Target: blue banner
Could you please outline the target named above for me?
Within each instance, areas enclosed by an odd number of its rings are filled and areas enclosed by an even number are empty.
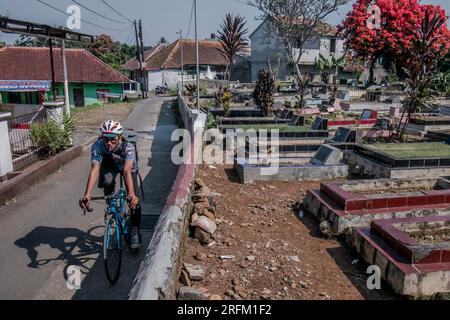
[[[0,91],[9,91],[13,92],[30,91],[49,91],[51,87],[51,81],[47,80],[0,80]]]

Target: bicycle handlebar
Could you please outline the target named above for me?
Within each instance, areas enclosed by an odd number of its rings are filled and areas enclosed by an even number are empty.
[[[104,196],[91,197],[90,200],[107,200],[105,201],[116,199],[120,199],[121,197],[121,196],[114,194],[116,195]],[[93,212],[94,208],[93,210],[89,205],[89,203],[86,204],[86,209],[84,210],[83,208],[83,212],[85,215],[86,211],[88,212]],[[127,202],[128,201],[128,197],[126,197]]]

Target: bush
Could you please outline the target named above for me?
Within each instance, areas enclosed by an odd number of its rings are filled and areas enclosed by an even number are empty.
[[[264,70],[260,70],[258,74],[258,79],[257,79],[253,95],[256,105],[261,108],[265,116],[273,116],[273,111],[274,97],[273,93],[275,86],[275,82],[271,73]]]
[[[33,124],[30,129],[30,138],[37,147],[40,148],[45,155],[50,156],[54,155],[64,150],[71,145],[71,139],[74,128],[74,123],[71,117],[64,116],[60,119],[50,119],[43,123]]]

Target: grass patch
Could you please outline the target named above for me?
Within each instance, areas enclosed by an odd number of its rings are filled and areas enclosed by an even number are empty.
[[[250,124],[246,125],[226,125],[222,126],[223,128],[228,129],[241,129],[245,130],[252,129],[258,130],[261,129],[265,129],[269,130],[273,129],[277,129],[281,132],[305,132],[311,130],[310,126],[299,126],[277,125],[267,125],[263,124],[259,125],[253,124]]]
[[[395,157],[404,158],[418,158],[441,157],[450,157],[450,145],[440,142],[428,142],[424,143],[402,143],[380,144],[374,144],[370,145],[370,148],[381,151]]]

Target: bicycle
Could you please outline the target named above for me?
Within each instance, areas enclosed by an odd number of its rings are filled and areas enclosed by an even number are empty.
[[[105,228],[103,244],[103,256],[106,275],[109,282],[114,285],[117,281],[120,274],[122,258],[122,250],[123,246],[122,241],[122,237],[124,238],[126,245],[130,246],[131,234],[130,215],[126,213],[125,202],[126,204],[127,196],[123,181],[123,177],[121,174],[120,179],[120,189],[112,195],[106,196],[91,197],[91,200],[106,200],[107,206],[105,212]],[[94,210],[87,205],[86,210],[83,210],[84,214]]]

